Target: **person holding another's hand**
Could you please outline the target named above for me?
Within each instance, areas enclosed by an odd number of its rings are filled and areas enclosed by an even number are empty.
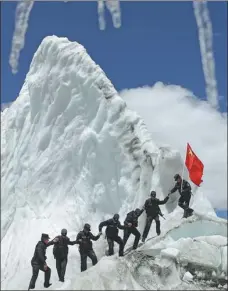
[[[93,249],[91,240],[93,240],[95,241],[99,239],[101,235],[101,231],[97,236],[94,236],[91,232],[91,227],[87,222],[84,226],[83,230],[79,232],[76,239],[76,243],[79,244],[79,251],[81,258],[81,272],[87,270],[87,257],[88,257],[92,260],[92,264],[95,265],[97,264],[97,257]]]
[[[131,233],[132,234],[136,237],[135,238],[133,246],[133,249],[135,249],[139,246],[138,245],[141,235],[137,228],[138,226],[138,220],[139,216],[143,213],[144,209],[141,209],[141,210],[138,208],[128,213],[124,222],[124,227],[125,225],[124,231],[124,235],[123,239],[124,247]]]
[[[30,279],[29,289],[33,289],[35,288],[35,284],[38,277],[39,271],[40,270],[44,272],[44,287],[47,288],[52,285],[50,282],[51,273],[51,269],[48,266],[46,262],[47,257],[46,256],[46,248],[54,243],[48,241],[50,240],[50,239],[48,234],[43,233],[41,236],[41,240],[36,245],[33,257],[31,261],[32,269],[33,274],[31,280]]]
[[[122,238],[118,235],[119,229],[123,229],[122,230],[126,227],[122,226],[119,220],[119,214],[115,213],[113,217],[100,223],[98,229],[99,227],[99,233],[102,233],[102,229],[105,225],[106,226],[106,230],[105,232],[109,248],[108,254],[110,256],[114,254],[114,242],[118,243],[119,245],[119,256],[123,256],[124,245],[123,242]]]

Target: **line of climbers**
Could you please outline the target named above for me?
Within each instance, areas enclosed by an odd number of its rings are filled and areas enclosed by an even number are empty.
[[[114,242],[119,243],[119,256],[124,256],[124,248],[130,235],[133,234],[135,237],[133,245],[133,249],[137,248],[141,235],[137,228],[138,226],[138,219],[145,209],[146,213],[146,222],[142,237],[142,242],[144,242],[147,237],[153,220],[155,220],[156,226],[156,232],[158,236],[161,233],[159,215],[163,217],[159,205],[165,204],[168,200],[170,195],[178,190],[180,194],[178,205],[184,209],[184,219],[192,215],[193,209],[189,208],[189,205],[191,197],[191,185],[186,181],[181,179],[180,175],[176,174],[174,178],[176,182],[175,186],[164,200],[156,199],[156,191],[151,191],[151,197],[146,200],[142,209],[138,208],[128,213],[122,226],[119,220],[119,214],[115,214],[112,218],[100,223],[98,228],[99,232],[95,237],[91,232],[91,226],[87,223],[85,224],[83,230],[78,233],[75,241],[71,241],[67,236],[67,230],[62,228],[61,235],[56,237],[51,242],[48,234],[42,234],[41,239],[36,245],[34,255],[31,261],[31,263],[33,270],[33,274],[29,285],[29,289],[34,289],[38,274],[41,269],[44,273],[44,287],[47,288],[51,285],[50,281],[51,271],[46,262],[46,247],[53,245],[53,254],[56,261],[56,267],[59,279],[59,281],[64,282],[65,275],[68,258],[68,245],[72,245],[79,244],[79,250],[81,261],[81,273],[87,269],[87,256],[91,259],[93,265],[96,265],[98,261],[91,240],[95,241],[99,239],[102,233],[102,228],[106,226],[106,230],[105,233],[109,248],[108,255],[114,255]],[[118,235],[119,230],[118,229],[124,230],[123,239]]]

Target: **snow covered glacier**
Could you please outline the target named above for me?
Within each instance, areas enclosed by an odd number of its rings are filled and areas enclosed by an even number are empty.
[[[68,229],[69,238],[74,239],[86,221],[91,224],[93,233],[97,234],[99,222],[118,212],[122,222],[128,211],[142,206],[151,189],[156,190],[159,197],[164,199],[173,183],[173,174],[181,171],[183,163],[179,152],[167,147],[159,147],[155,144],[142,119],[134,112],[128,109],[125,103],[99,66],[94,63],[82,45],[64,38],[51,36],[44,39],[34,56],[24,84],[16,101],[1,114],[1,167],[2,187],[1,204],[2,208],[1,227],[1,285],[4,290],[22,290],[27,289],[31,275],[30,261],[33,254],[35,244],[40,238],[41,232],[47,232],[52,237],[58,234],[63,227]],[[224,285],[227,279],[227,221],[217,218],[211,205],[203,193],[198,190],[192,200],[196,215],[186,220],[181,220],[182,214],[177,204],[178,194],[173,195],[166,205],[161,208],[167,220],[161,220],[162,235],[148,241],[136,251],[122,258],[105,256],[106,241],[102,236],[99,241],[93,244],[100,263],[80,274],[80,260],[77,247],[70,248],[65,284],[58,281],[51,247],[47,251],[48,263],[52,269],[52,290],[86,290],[147,289],[151,290],[172,289],[207,289],[217,281]],[[43,275],[40,274],[35,287],[39,290],[43,289]],[[144,213],[139,221],[139,230],[143,230],[145,219]],[[155,236],[153,224],[149,237]],[[193,275],[194,282],[188,275],[187,271]],[[133,243],[130,237],[128,245]]]

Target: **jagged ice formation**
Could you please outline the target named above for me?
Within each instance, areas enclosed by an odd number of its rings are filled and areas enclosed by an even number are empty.
[[[151,189],[156,190],[159,198],[165,198],[173,182],[173,175],[181,170],[183,165],[179,152],[167,147],[158,148],[140,116],[127,108],[126,104],[120,97],[113,86],[99,66],[94,63],[83,46],[67,39],[51,36],[44,39],[35,54],[19,96],[10,108],[6,108],[1,115],[2,132],[1,143],[1,168],[2,188],[1,205],[2,209],[1,240],[2,253],[1,260],[2,288],[6,290],[12,289],[23,290],[27,288],[31,275],[30,261],[36,244],[42,232],[46,232],[53,238],[63,227],[68,229],[69,238],[73,239],[87,221],[91,224],[93,233],[98,233],[98,223],[118,212],[122,222],[127,211],[142,206]],[[172,289],[181,288],[196,290],[209,288],[209,283],[220,282],[224,285],[227,279],[227,245],[224,241],[227,235],[227,221],[217,218],[211,205],[202,192],[198,190],[191,202],[196,214],[187,220],[182,220],[182,211],[177,206],[178,194],[173,195],[165,206],[161,207],[167,220],[161,220],[162,236],[151,240],[134,252],[121,259],[117,256],[105,257],[106,240],[102,238],[94,245],[99,261],[95,267],[90,268],[84,273],[80,274],[80,259],[77,247],[70,247],[65,284],[61,284],[58,280],[51,248],[47,250],[48,263],[52,269],[52,290],[64,290],[90,289],[109,290],[122,289],[167,289],[170,284]],[[35,288],[42,290],[44,276],[40,275]],[[139,230],[142,231],[145,224],[145,214],[139,219]],[[194,275],[194,282],[186,283],[182,278],[189,278],[187,271]],[[149,237],[155,234],[153,225]],[[126,247],[132,244],[131,237]]]

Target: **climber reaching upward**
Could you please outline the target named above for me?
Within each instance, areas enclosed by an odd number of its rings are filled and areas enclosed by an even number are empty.
[[[165,204],[168,201],[169,197],[167,196],[164,200],[160,200],[156,198],[156,193],[155,191],[151,191],[151,198],[150,198],[145,201],[144,207],[147,216],[146,223],[142,237],[142,242],[144,242],[147,237],[148,234],[153,220],[155,220],[156,224],[156,229],[157,235],[160,235],[161,231],[160,228],[160,224],[159,215],[161,215],[161,211],[159,205]]]
[[[32,258],[31,262],[33,273],[31,280],[30,279],[29,289],[34,289],[35,287],[36,281],[38,277],[39,271],[40,270],[44,272],[44,287],[47,288],[52,285],[49,280],[50,280],[51,274],[51,270],[48,266],[46,262],[47,257],[46,256],[46,248],[49,246],[54,244],[54,242],[53,241],[49,242],[49,238],[50,239],[48,234],[42,233],[41,238],[41,239],[36,245],[33,257]]]
[[[189,205],[191,197],[191,187],[189,183],[185,180],[183,178],[183,181],[181,177],[178,173],[174,177],[174,181],[175,179],[176,183],[174,187],[170,192],[168,195],[168,196],[178,190],[181,197],[180,197],[178,201],[178,205],[183,209],[184,209],[184,213],[183,217],[186,218],[192,215],[192,214],[194,210],[190,208],[189,209]]]
[[[53,242],[54,242],[53,254],[55,259],[56,259],[56,267],[59,278],[59,281],[64,282],[64,279],[67,265],[68,259],[68,245],[72,245],[76,244],[76,241],[70,241],[70,240],[67,236],[67,231],[66,229],[62,229],[61,231],[61,235],[58,236],[54,238]]]
[[[95,265],[97,264],[97,257],[93,249],[91,240],[93,240],[95,241],[99,239],[101,235],[101,231],[97,236],[94,236],[91,232],[91,227],[87,222],[84,226],[83,230],[79,232],[76,239],[76,243],[79,244],[79,250],[81,258],[81,272],[85,271],[87,268],[87,257],[88,257],[92,260],[92,264]]]

